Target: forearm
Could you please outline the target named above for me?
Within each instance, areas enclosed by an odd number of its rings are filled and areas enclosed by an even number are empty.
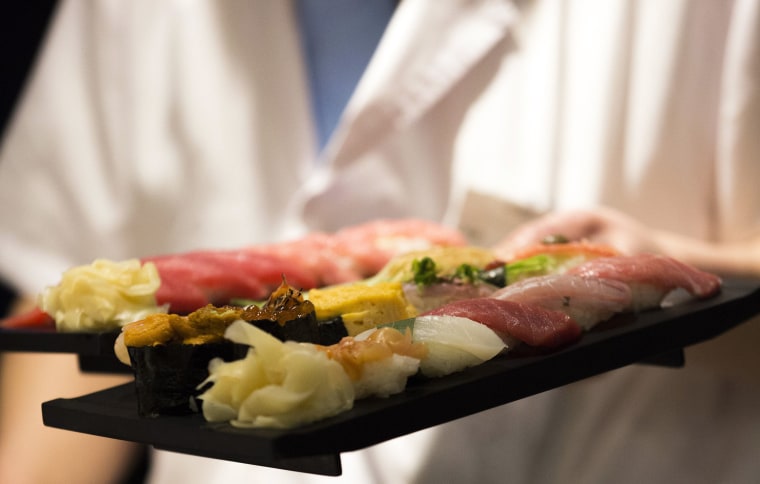
[[[1,353],[0,358],[0,475],[0,482],[27,483],[58,482],[117,482],[132,463],[139,447],[131,443],[49,428],[42,424],[41,407],[42,402],[61,397],[73,397],[103,389],[130,380],[127,376],[80,374],[76,355],[33,353]],[[32,300],[27,300],[25,304],[16,305],[19,311]]]
[[[550,213],[523,225],[509,234],[495,246],[495,250],[507,260],[515,249],[537,243],[550,235],[561,234],[572,240],[586,240],[610,245],[628,254],[647,252],[659,253],[673,257],[703,269],[726,275],[745,276],[760,276],[760,236],[737,242],[711,242],[689,237],[665,230],[653,229],[623,213],[610,209],[601,207],[589,210]]]
[[[658,232],[656,238],[662,253],[672,256],[706,270],[725,275],[742,276],[755,276],[760,277],[760,238],[749,239],[745,241],[729,243],[717,243],[704,241],[666,232]]]

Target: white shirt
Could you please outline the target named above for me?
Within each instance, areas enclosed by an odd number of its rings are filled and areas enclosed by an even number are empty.
[[[760,227],[759,145],[760,5],[756,0],[607,1],[403,0],[318,165],[294,17],[288,2],[113,1],[65,2],[3,149],[0,164],[0,272],[29,293],[57,280],[62,269],[100,257],[122,258],[203,247],[221,248],[282,239],[313,228],[330,229],[380,216],[417,216],[458,224],[470,192],[485,193],[534,211],[608,204],[651,225],[710,240],[737,240],[757,234]],[[760,428],[753,413],[760,401],[757,385],[698,364],[685,370],[632,367],[344,456],[344,482],[504,482],[747,482],[760,471],[751,449],[760,448]],[[313,476],[157,452],[151,482],[225,482],[271,478],[281,482],[312,482]]]

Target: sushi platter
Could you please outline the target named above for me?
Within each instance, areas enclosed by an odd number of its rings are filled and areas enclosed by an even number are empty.
[[[386,398],[370,398],[357,401],[352,410],[314,423],[291,429],[243,429],[224,424],[206,422],[200,414],[143,418],[138,416],[134,384],[126,384],[76,398],[51,400],[42,405],[43,420],[46,426],[152,445],[159,449],[244,463],[325,475],[340,475],[341,469],[340,454],[374,445],[390,439],[460,418],[627,365],[642,362],[671,365],[683,364],[683,348],[715,337],[760,313],[760,280],[725,279],[721,293],[710,299],[677,301],[658,310],[619,315],[595,328],[572,345],[551,353],[511,354],[497,357],[478,366],[440,378],[412,378],[403,393]],[[105,336],[93,336],[92,347],[75,342],[82,355],[97,347]],[[39,346],[57,344],[41,335]]]

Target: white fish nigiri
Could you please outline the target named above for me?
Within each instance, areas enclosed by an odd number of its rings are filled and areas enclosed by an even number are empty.
[[[501,289],[490,296],[494,298],[535,305],[548,309],[563,312],[572,318],[585,330],[589,330],[595,325],[608,319],[615,314],[627,310],[631,304],[631,290],[628,285],[620,281],[598,278],[590,278],[565,274],[555,274],[524,279]]]
[[[464,317],[430,315],[417,317],[413,320],[412,341],[424,343],[427,348],[427,355],[421,360],[419,369],[424,376],[433,377],[448,375],[485,362],[509,348],[499,335],[486,326]],[[356,337],[366,337],[371,330]]]
[[[507,349],[507,345],[501,337],[484,325],[464,317],[436,316],[431,316],[416,317],[413,334],[413,340],[425,343],[428,349],[428,355],[420,362],[420,370],[423,375],[431,377],[447,375],[484,362],[489,360]]]

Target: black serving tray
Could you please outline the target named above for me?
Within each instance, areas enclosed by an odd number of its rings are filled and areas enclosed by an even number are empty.
[[[69,353],[78,355],[80,370],[84,372],[119,373],[131,373],[131,369],[127,366],[118,361],[114,353],[114,343],[120,331],[63,333],[57,331],[53,328],[0,328],[0,352]]]
[[[412,379],[404,392],[386,399],[373,398],[357,401],[352,410],[331,418],[294,429],[238,429],[226,424],[209,424],[198,414],[188,416],[148,418],[138,418],[133,384],[127,384],[77,398],[52,400],[42,405],[43,420],[47,426],[148,444],[161,449],[246,463],[327,475],[341,474],[340,453],[360,449],[400,436],[466,416],[598,374],[638,362],[677,365],[682,362],[682,348],[710,339],[740,324],[760,312],[760,281],[725,280],[722,293],[706,301],[686,300],[662,309],[616,317],[586,334],[576,344],[550,354],[505,355],[459,373],[436,379]]]

